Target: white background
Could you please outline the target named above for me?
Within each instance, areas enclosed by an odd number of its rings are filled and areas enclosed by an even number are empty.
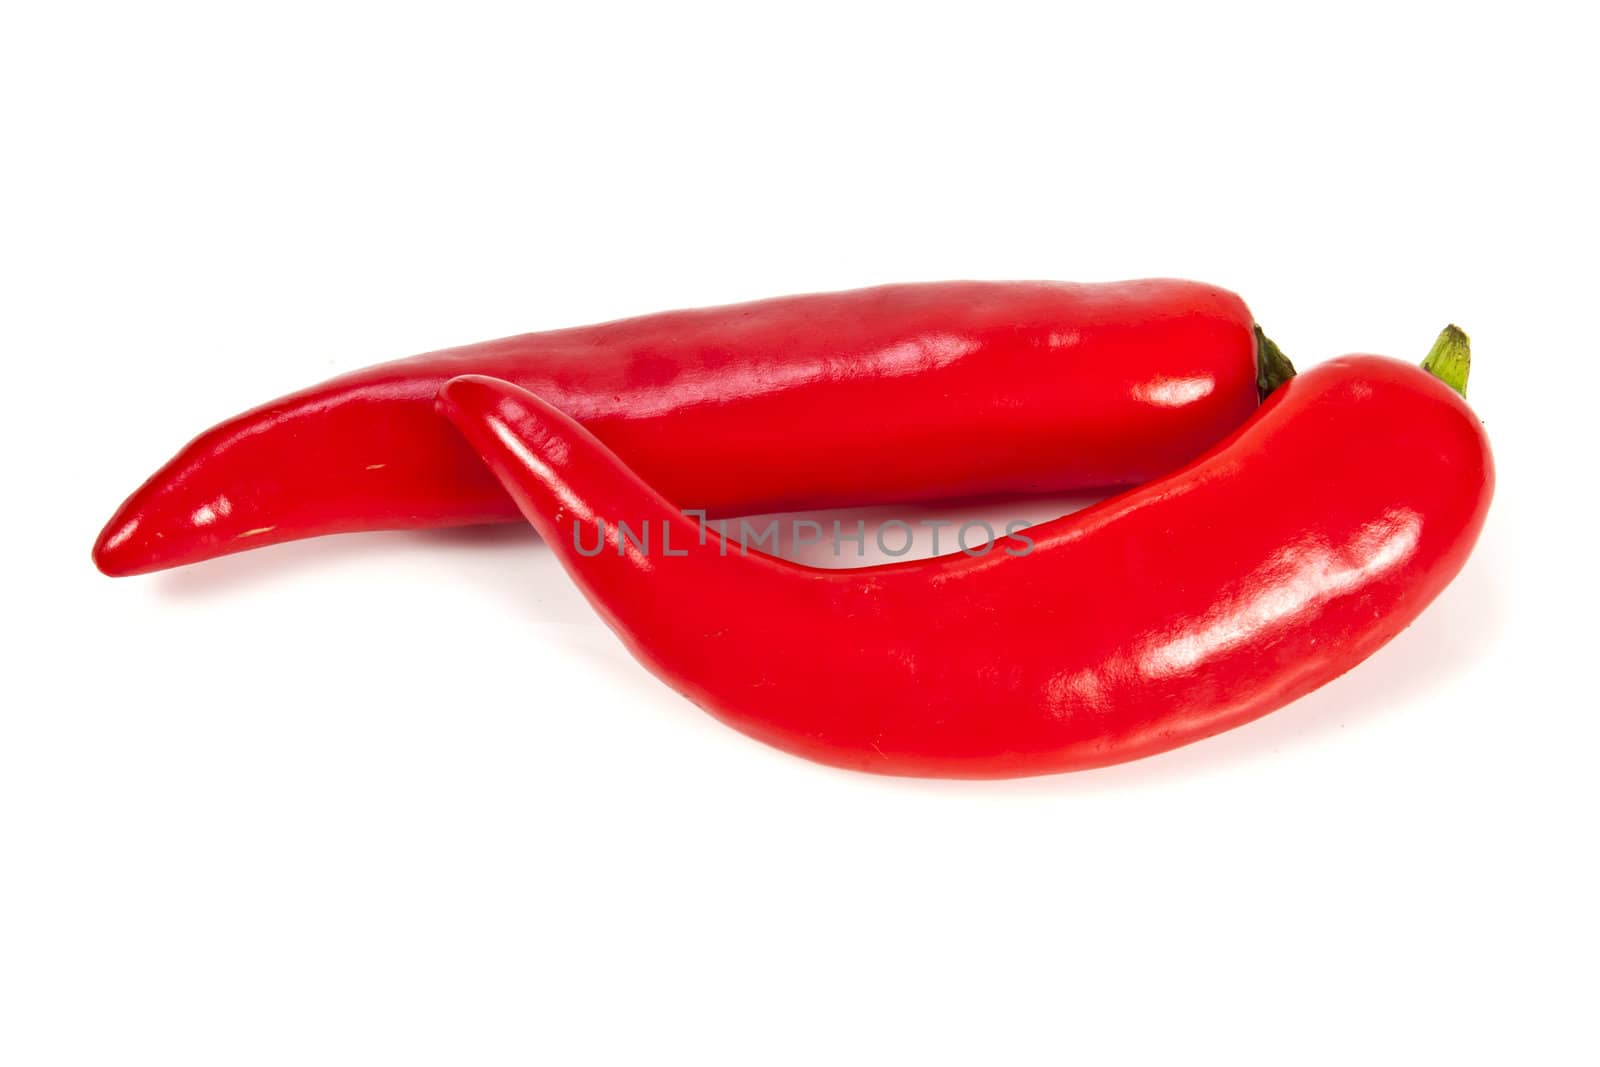
[[[0,37],[6,603],[0,747],[0,1061],[7,1064],[742,1063],[1596,1062],[1594,595],[1596,185],[1592,32],[1567,20],[1581,5],[908,5],[812,4],[778,6],[57,4],[10,10]],[[1165,756],[1093,773],[989,785],[883,780],[811,766],[729,732],[646,675],[586,608],[532,533],[377,534],[272,548],[153,577],[110,581],[89,565],[90,541],[120,499],[193,433],[243,407],[349,368],[441,346],[661,309],[889,281],[961,277],[1098,279],[1184,275],[1233,287],[1302,367],[1350,349],[1418,358],[1448,320],[1474,336],[1473,400],[1495,444],[1501,482],[1481,545],[1461,576],[1413,628],[1355,672],[1254,725]]]

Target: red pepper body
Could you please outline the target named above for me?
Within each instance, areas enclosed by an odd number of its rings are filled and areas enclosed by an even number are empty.
[[[1256,348],[1250,313],[1238,296],[1197,282],[1158,280],[1094,285],[971,282],[901,285],[668,313],[586,327],[525,335],[396,361],[348,374],[237,416],[197,437],[125,502],[100,535],[93,558],[107,575],[143,573],[263,545],[321,534],[513,520],[517,510],[493,477],[432,408],[444,381],[468,373],[491,375],[527,387],[578,419],[669,498],[684,506],[723,514],[1133,484],[1185,463],[1243,421],[1256,407]]]
[[[1479,421],[1452,389],[1415,366],[1376,356],[1345,356],[1283,384],[1237,432],[1188,466],[1075,514],[1026,530],[1033,547],[1003,540],[981,558],[959,554],[852,570],[819,570],[740,550],[681,515],[595,438],[550,405],[505,383],[475,377],[450,382],[440,405],[494,470],[609,624],[646,666],[706,710],[758,739],[827,764],[887,774],[968,777],[1019,776],[1094,767],[1160,752],[1251,720],[1306,693],[1356,665],[1408,625],[1462,567],[1484,521],[1494,482],[1490,452]],[[618,530],[651,530],[650,553]]]

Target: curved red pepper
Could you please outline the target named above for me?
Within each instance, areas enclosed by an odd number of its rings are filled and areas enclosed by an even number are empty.
[[[1480,423],[1457,393],[1422,369],[1389,359],[1358,354],[1329,361],[1285,383],[1245,425],[1195,463],[1081,512],[1027,530],[1033,549],[1000,541],[985,557],[956,555],[849,570],[819,570],[732,548],[679,513],[593,436],[551,405],[509,384],[475,376],[446,385],[439,404],[508,489],[608,623],[646,666],[701,707],[758,739],[827,764],[887,774],[968,777],[1020,776],[1092,767],[1148,755],[1217,733],[1277,708],[1353,667],[1409,624],[1462,567],[1484,521],[1494,482],[1490,451]],[[654,552],[618,536],[619,522],[654,530]],[[594,556],[574,549],[593,547],[597,522],[605,527],[605,546]]]
[[[891,286],[670,313],[512,338],[419,356],[354,372],[239,415],[195,438],[124,503],[99,536],[93,559],[107,575],[142,573],[291,539],[356,530],[426,527],[516,519],[517,511],[502,489],[432,408],[436,392],[451,376],[488,374],[532,389],[582,422],[673,501],[720,514],[1132,484],[1185,463],[1239,424],[1258,404],[1251,314],[1237,295],[1195,282],[1155,280],[1098,285],[966,282]]]

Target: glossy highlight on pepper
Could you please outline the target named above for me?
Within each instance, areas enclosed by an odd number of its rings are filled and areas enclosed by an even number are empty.
[[[438,403],[536,526],[599,613],[645,666],[702,708],[755,738],[822,763],[882,774],[978,778],[1024,776],[1095,767],[1146,756],[1209,736],[1277,709],[1360,663],[1414,620],[1464,565],[1485,519],[1493,488],[1493,463],[1481,423],[1451,387],[1414,364],[1356,354],[1329,361],[1283,384],[1241,428],[1189,465],[1072,515],[1028,529],[1032,552],[949,556],[841,571],[805,567],[755,552],[726,552],[588,431],[546,401],[503,381],[465,376],[444,387]],[[663,557],[616,538],[620,521],[671,526],[686,556]],[[605,550],[586,556],[573,549],[573,525],[606,530]]]
[[[293,539],[333,533],[513,521],[519,513],[502,488],[432,407],[437,390],[452,377],[476,372],[528,388],[582,422],[672,501],[720,515],[1135,484],[1187,462],[1243,421],[1258,405],[1257,375],[1271,381],[1286,372],[1257,341],[1249,309],[1231,292],[1195,282],[1159,279],[1116,283],[958,282],[896,285],[657,314],[591,326],[530,334],[394,361],[348,374],[249,410],[202,433],[146,481],[114,514],[95,543],[93,561],[109,576],[139,574]]]

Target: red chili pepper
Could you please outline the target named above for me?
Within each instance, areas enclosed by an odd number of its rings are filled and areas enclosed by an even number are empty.
[[[246,412],[200,435],[134,493],[107,524],[94,549],[95,563],[108,575],[141,573],[292,539],[328,533],[514,520],[515,505],[432,407],[436,392],[452,376],[481,372],[530,388],[585,424],[669,498],[716,515],[1136,483],[1185,463],[1239,424],[1258,405],[1256,345],[1248,308],[1230,292],[1190,281],[1158,280],[1099,285],[967,282],[894,286],[668,313],[457,348],[360,370]],[[1268,386],[1293,370],[1264,342],[1260,372]]]
[[[1314,689],[1360,662],[1409,624],[1462,567],[1484,521],[1494,482],[1490,452],[1480,422],[1450,386],[1415,366],[1373,355],[1335,358],[1287,382],[1233,435],[1188,466],[1088,509],[1028,530],[1033,549],[1003,541],[981,558],[961,554],[841,571],[809,568],[733,547],[679,513],[592,435],[555,407],[512,385],[476,376],[451,381],[439,405],[499,477],[608,623],[645,665],[701,707],[760,740],[827,764],[887,774],[968,777],[1020,776],[1099,766],[1160,752],[1254,719]],[[1466,338],[1451,328],[1426,365],[1465,386]],[[655,534],[650,553],[619,533],[621,522]],[[603,547],[591,556],[597,524],[605,529]]]

